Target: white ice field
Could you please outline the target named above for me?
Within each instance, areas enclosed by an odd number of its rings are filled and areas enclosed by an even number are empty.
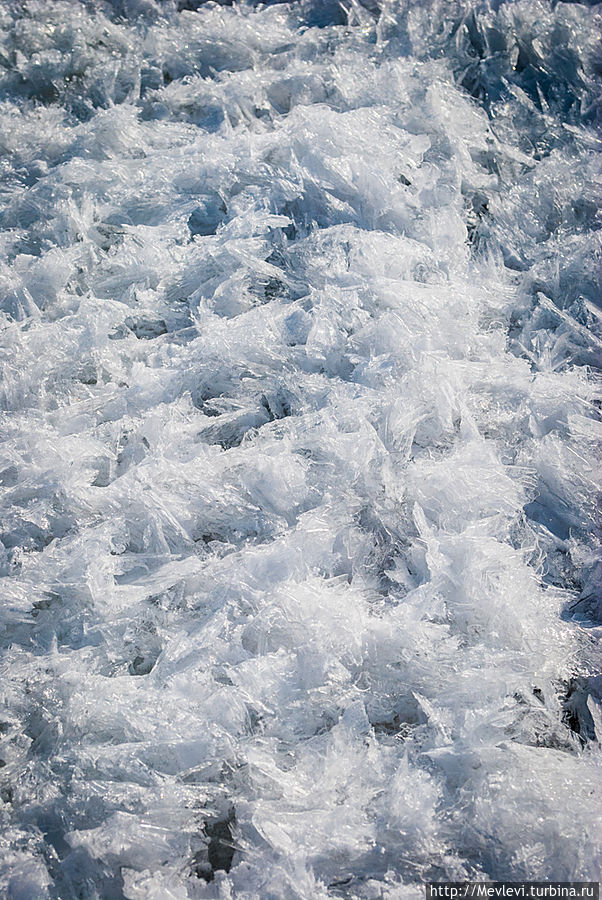
[[[595,880],[602,869],[600,586],[602,575],[596,502],[600,477],[601,253],[600,234],[601,6],[541,0],[311,0],[223,5],[195,0],[3,0],[0,4],[0,623],[0,896],[9,900],[331,900],[418,900],[426,880]]]

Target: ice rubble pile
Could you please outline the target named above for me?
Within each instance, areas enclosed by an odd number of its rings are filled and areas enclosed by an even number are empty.
[[[7,1],[0,7],[1,291],[2,519],[1,892],[9,898],[401,898],[422,896],[422,879],[596,879],[600,863],[600,681],[594,677],[599,573],[594,500],[600,430],[595,380],[602,337],[597,185],[600,68],[597,7],[540,0],[392,0],[255,4]]]

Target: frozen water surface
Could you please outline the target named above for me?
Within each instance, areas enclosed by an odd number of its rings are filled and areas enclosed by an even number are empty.
[[[597,523],[602,292],[600,286],[600,6],[549,0],[302,0],[290,3],[5,0],[0,7],[1,577],[2,585],[0,894],[14,900],[241,898],[419,898],[424,880],[596,879],[601,867],[600,694],[596,649],[602,615]]]

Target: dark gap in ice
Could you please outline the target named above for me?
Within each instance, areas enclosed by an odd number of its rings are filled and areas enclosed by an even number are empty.
[[[563,711],[563,721],[579,739],[582,745],[593,741],[602,742],[602,708],[600,704],[602,699],[602,676],[574,676],[568,683],[562,703]],[[596,707],[598,722],[594,719]]]
[[[234,0],[177,0],[177,11],[196,11],[208,3],[214,2],[221,6],[225,6],[228,7],[233,5]]]
[[[18,469],[15,465],[11,465],[0,472],[0,485],[7,488],[16,486],[18,480]]]
[[[338,0],[314,0],[309,4],[305,4],[304,17],[305,24],[309,27],[325,28],[331,26],[338,26],[346,24],[347,20],[347,14],[343,3]]]
[[[227,212],[227,207],[223,200],[218,196],[208,196],[190,215],[188,221],[188,226],[191,236],[209,236],[215,234],[218,227],[225,219]]]
[[[225,451],[239,446],[247,434],[270,421],[270,414],[264,405],[260,403],[259,407],[242,409],[235,413],[223,413],[218,415],[215,423],[207,426],[198,432],[197,438],[208,444],[219,444]]]
[[[152,340],[162,335],[167,333],[168,329],[164,319],[156,318],[142,314],[135,316],[130,316],[126,318],[124,324],[139,340]]]
[[[193,870],[197,877],[202,879],[209,883],[214,880],[216,871],[229,872],[232,866],[235,850],[232,831],[236,823],[235,813],[232,809],[226,818],[211,822],[207,822],[204,827],[205,834],[208,839],[206,850],[200,851],[195,855]]]
[[[149,674],[152,670],[156,662],[156,657],[151,654],[139,655],[138,653],[130,663],[128,667],[129,673],[134,676],[143,676]]]

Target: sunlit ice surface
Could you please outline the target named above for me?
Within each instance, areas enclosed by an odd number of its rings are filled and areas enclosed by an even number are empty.
[[[14,900],[419,898],[426,880],[592,880],[601,868],[599,597],[601,574],[596,512],[600,441],[600,7],[549,0],[302,0],[290,3],[6,0],[0,5],[0,430],[1,513],[0,894]]]

